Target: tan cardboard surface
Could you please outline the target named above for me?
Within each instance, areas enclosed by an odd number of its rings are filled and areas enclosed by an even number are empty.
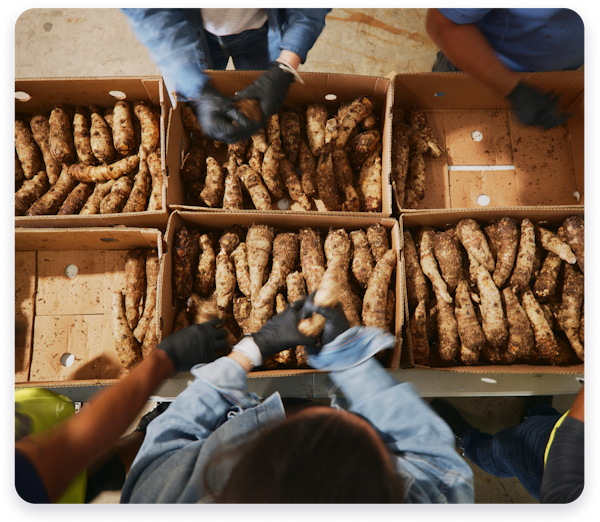
[[[391,161],[390,153],[391,141],[390,113],[393,102],[393,83],[386,78],[318,73],[302,73],[303,84],[296,82],[291,86],[283,108],[304,108],[313,103],[321,103],[331,109],[336,108],[343,102],[352,102],[357,96],[365,94],[374,96],[375,108],[373,112],[379,119],[378,127],[382,130],[382,212],[372,214],[378,216],[389,216],[392,212],[391,187],[390,183]],[[184,151],[189,147],[190,139],[181,122],[181,107],[177,105],[171,113],[168,125],[168,142],[167,165],[169,172],[169,183],[168,202],[170,210],[181,210],[224,211],[221,209],[213,209],[188,205],[185,199],[185,188],[179,176]],[[214,81],[214,86],[226,95],[232,95],[252,82],[260,73],[256,71],[208,71]],[[212,140],[207,140],[206,155],[213,155],[221,165],[227,159],[227,148],[225,143],[215,151]],[[306,211],[293,201],[288,211],[308,213],[325,210],[319,199],[313,211]],[[275,201],[272,210],[282,213]],[[328,215],[338,214],[347,215],[342,212],[328,212]],[[325,97],[335,95],[334,101]]]
[[[162,236],[157,229],[48,229],[16,230],[15,239],[17,269],[16,316],[17,326],[24,322],[23,338],[17,337],[15,379],[17,386],[38,383],[48,386],[52,383],[75,383],[92,380],[97,384],[110,384],[127,373],[121,364],[115,350],[112,334],[112,292],[125,289],[125,263],[127,251],[133,248],[158,248],[162,255]],[[160,315],[162,308],[162,269],[157,286],[157,309]],[[64,364],[69,353],[75,359],[69,367]],[[116,240],[106,242],[107,238]]]
[[[72,109],[79,105],[87,107],[91,104],[98,106],[102,111],[107,108],[113,107],[123,93],[126,101],[147,101],[160,110],[161,158],[162,170],[166,170],[166,123],[171,106],[160,75],[147,77],[71,78],[20,78],[15,80],[15,92],[31,97],[23,102],[18,97],[15,101],[15,113],[17,117],[21,115],[31,116],[40,113],[49,113],[56,104],[61,103]],[[168,179],[163,185],[163,210],[159,211],[81,216],[77,215],[23,216],[15,217],[15,226],[30,228],[69,228],[85,226],[101,227],[124,225],[138,227],[156,228],[164,232],[168,218],[167,195]]]

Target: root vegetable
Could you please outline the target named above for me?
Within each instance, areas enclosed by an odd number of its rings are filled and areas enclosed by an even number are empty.
[[[425,113],[414,106],[411,106],[406,112],[407,119],[412,128],[419,132],[428,147],[428,152],[432,157],[437,158],[442,157],[442,152],[438,144],[434,134],[429,125]]]
[[[420,264],[423,272],[430,281],[438,301],[442,300],[448,303],[452,303],[453,299],[448,291],[446,282],[440,274],[435,256],[433,251],[434,245],[435,231],[432,227],[424,226],[419,229],[417,236],[417,241],[419,244],[419,254]]]
[[[370,115],[364,118],[361,123],[361,127],[365,130],[368,130],[374,127],[376,123],[377,119],[376,118],[373,114],[370,114]]]
[[[456,232],[457,236],[467,252],[475,258],[479,264],[483,265],[492,274],[495,268],[495,263],[492,256],[486,239],[477,222],[474,219],[468,218],[460,221],[456,227]]]
[[[565,240],[576,256],[578,265],[584,274],[584,219],[580,216],[571,216],[566,219],[563,225],[565,233]]]
[[[534,334],[527,314],[519,302],[518,298],[508,286],[502,290],[502,293],[505,304],[509,333],[508,345],[505,354],[505,362],[511,363],[518,359],[531,359],[535,348],[534,343]]]
[[[281,283],[278,277],[271,276],[263,287],[260,290],[255,298],[252,298],[252,308],[246,323],[247,332],[252,333],[256,332],[273,316],[273,306],[277,290]]]
[[[494,283],[489,271],[481,264],[477,271],[477,286],[479,290],[480,302],[480,306],[482,314],[482,327],[486,338],[492,347],[499,348],[505,346],[509,336],[507,327],[507,323],[502,304],[500,292]]]
[[[76,108],[73,120],[73,136],[76,154],[79,162],[86,165],[92,165],[97,161],[92,150],[90,138],[91,137],[90,128],[84,107],[78,106]]]
[[[368,226],[366,232],[368,241],[371,247],[372,254],[375,262],[377,263],[389,249],[389,242],[386,228],[380,224]]]
[[[129,105],[126,101],[120,100],[116,102],[113,111],[113,121],[112,125],[113,133],[113,143],[116,151],[123,155],[127,155],[134,149],[136,144],[135,139],[134,128],[132,118],[131,109]]]
[[[382,165],[379,148],[364,161],[361,169],[357,189],[358,196],[361,201],[361,207],[367,212],[381,212],[382,208]]]
[[[303,298],[307,295],[306,291],[306,287],[305,283],[304,278],[301,272],[296,271],[289,274],[286,279],[287,297],[288,303],[292,304],[297,301]]]
[[[125,303],[126,317],[130,328],[133,331],[137,325],[140,315],[140,307],[146,282],[146,277],[145,268],[146,260],[145,253],[139,249],[128,250],[126,258],[125,267],[126,286],[125,287]]]
[[[275,235],[272,248],[272,266],[271,275],[277,278],[280,282],[280,288],[284,286],[287,277],[292,271],[297,264],[299,249],[298,235],[296,233],[286,232]]]
[[[81,182],[72,190],[63,203],[57,215],[68,215],[79,214],[85,203],[92,193],[94,186],[92,183]]]
[[[422,154],[428,153],[429,149],[427,144],[422,137],[420,132],[415,130],[409,125],[402,121],[398,121],[394,123],[396,123],[400,131],[408,138],[410,150],[418,152]]]
[[[103,116],[100,113],[98,109],[95,105],[90,105],[90,144],[94,155],[100,163],[109,163],[115,158],[115,152],[112,135],[112,132]]]
[[[281,134],[280,119],[279,114],[275,113],[269,117],[265,131],[267,139],[269,145],[273,144],[276,150],[280,152],[282,144],[281,139]]]
[[[317,103],[309,105],[306,110],[306,131],[309,145],[313,155],[318,157],[326,152],[325,133],[325,128],[328,117],[328,112],[326,107],[322,104]]]
[[[19,159],[16,150],[15,151],[15,191],[16,191],[21,187],[24,177],[24,173]]]
[[[260,152],[264,154],[267,151],[268,145],[265,129],[261,128],[255,133],[250,137],[253,143],[255,148]]]
[[[160,265],[157,249],[151,249],[146,252],[145,259],[145,271],[146,289],[144,297],[143,310],[142,314],[138,321],[133,333],[138,342],[143,342],[145,336],[152,319],[156,313],[157,289],[158,276]]]
[[[271,210],[272,205],[271,198],[268,191],[262,182],[260,176],[252,169],[247,165],[238,165],[237,174],[243,183],[249,193],[255,207],[259,210]]]
[[[31,119],[30,124],[32,135],[40,150],[44,161],[46,172],[51,186],[57,181],[62,169],[62,164],[52,155],[50,148],[50,130],[48,117],[44,115],[36,115]],[[94,159],[92,154],[92,161]],[[89,138],[89,130],[88,135]]]
[[[99,214],[104,214],[121,213],[130,195],[133,188],[133,179],[129,176],[123,176],[116,181],[108,195],[107,194],[100,204]]]
[[[243,297],[238,297],[234,298],[233,305],[233,314],[235,319],[241,330],[244,334],[247,333],[247,320],[250,315],[252,307],[250,298],[245,296]]]
[[[204,150],[202,140],[197,138],[192,141],[189,149],[185,155],[182,162],[180,173],[181,177],[187,185],[196,181],[201,181],[205,176],[207,169],[208,159]]]
[[[133,111],[140,123],[141,127],[141,149],[148,155],[157,151],[160,143],[160,137],[159,118],[149,105],[142,101],[140,101],[133,104]]]
[[[453,293],[458,283],[459,278],[462,273],[462,257],[458,241],[448,233],[444,232],[436,232],[433,241],[433,252],[438,263],[440,271],[450,293]]]
[[[425,197],[425,186],[426,182],[425,163],[422,154],[417,151],[410,150],[408,172],[405,187],[405,194],[403,206],[408,209],[413,209],[417,208],[420,202]]]
[[[395,121],[392,126],[391,173],[391,180],[393,187],[396,204],[399,210],[404,207],[405,194],[408,171],[409,163],[409,154],[410,150],[409,146],[408,137],[402,133],[401,127]]]
[[[427,322],[425,302],[421,301],[416,307],[413,315],[410,320],[410,325],[411,343],[414,362],[415,364],[428,366],[430,364],[429,347],[426,324]]]
[[[113,338],[116,351],[120,361],[124,368],[129,370],[142,359],[142,355],[140,347],[129,326],[126,317],[124,298],[123,294],[119,291],[113,293],[112,311],[113,327]]]
[[[175,234],[173,248],[173,265],[172,267],[173,287],[176,297],[183,299],[187,299],[191,294],[193,289],[193,266],[197,261],[194,257],[195,246],[192,244],[193,238],[186,226],[182,226]]]
[[[325,143],[327,144],[334,143],[338,136],[339,124],[337,117],[334,117],[327,120],[325,126]]]
[[[173,327],[171,333],[174,333],[178,331],[191,325],[188,315],[187,311],[184,307],[184,309],[180,310],[176,316],[174,322]]]
[[[562,260],[569,264],[576,264],[577,259],[568,244],[559,239],[558,236],[545,228],[541,227],[537,227],[537,231],[539,235],[540,243],[543,248],[558,255]]]
[[[212,243],[208,235],[206,234],[202,234],[199,239],[199,245],[201,252],[199,256],[199,260],[193,286],[194,291],[200,295],[208,295],[214,290],[215,286],[216,264],[216,257]]]
[[[338,123],[339,121],[338,135],[335,142],[335,146],[338,148],[344,148],[352,132],[360,122],[370,115],[374,108],[373,100],[368,96],[360,96],[344,109],[339,108],[343,113],[343,117],[340,117],[340,114],[338,110]]]
[[[152,187],[148,204],[147,211],[158,211],[163,210],[163,191],[164,179],[160,157],[157,152],[153,152],[147,155],[147,161],[152,181]]]
[[[77,181],[71,177],[67,166],[63,164],[63,169],[59,178],[55,184],[37,200],[32,205],[24,214],[28,216],[45,215],[56,215],[65,200],[77,184]]]
[[[330,151],[319,157],[317,169],[317,181],[319,197],[328,211],[341,211],[341,202],[338,194],[333,167],[332,155]]]
[[[320,238],[320,233],[316,230],[309,228],[304,228],[299,231],[300,249],[300,261],[302,268],[302,273],[305,280],[308,294],[316,291],[325,271],[325,259],[323,249]]]
[[[15,148],[23,170],[25,179],[31,179],[36,175],[40,167],[40,151],[37,145],[31,130],[25,123],[20,120],[15,120]]]
[[[15,216],[20,216],[24,215],[34,202],[38,200],[48,190],[49,184],[47,175],[45,171],[41,171],[32,178],[24,181],[22,186],[15,194]]]
[[[246,244],[241,242],[232,253],[231,256],[235,266],[236,278],[239,289],[246,296],[250,296],[250,276],[247,257]]]
[[[76,181],[93,182],[97,182],[106,181],[110,179],[117,179],[130,173],[139,165],[140,156],[134,155],[124,158],[108,165],[103,165],[95,166],[80,164],[70,164],[69,169],[70,174]]]
[[[453,306],[442,299],[438,299],[437,306],[437,322],[438,350],[440,359],[445,362],[449,362],[455,360],[460,351],[460,340],[458,330],[458,323],[455,315]]]
[[[51,111],[49,119],[49,139],[50,151],[59,164],[69,164],[73,162],[75,158],[75,151],[72,128],[70,119],[66,109],[63,105],[57,104]]]
[[[241,165],[245,159],[245,151],[249,142],[249,138],[232,144],[228,144],[228,157],[231,158],[233,157],[237,165]]]
[[[455,314],[460,342],[460,360],[467,365],[472,365],[478,362],[480,352],[486,342],[486,338],[478,320],[473,303],[471,299],[471,293],[467,281],[461,277],[457,283],[455,294]]]
[[[150,191],[151,178],[147,162],[142,157],[140,160],[138,172],[134,177],[132,190],[122,211],[123,213],[134,212],[142,212],[146,210]]]
[[[332,156],[333,167],[335,180],[339,191],[345,195],[345,200],[342,205],[342,210],[349,212],[360,212],[360,199],[356,190],[353,186],[353,173],[351,164],[345,149],[333,149]]]
[[[533,270],[533,262],[536,248],[535,239],[535,232],[532,224],[528,219],[524,219],[521,224],[521,232],[520,239],[515,267],[509,282],[512,291],[516,294],[528,284],[531,278]]]
[[[362,317],[362,322],[364,326],[373,326],[385,329],[386,325],[386,313],[387,291],[392,275],[397,263],[397,257],[394,250],[390,249],[381,258],[377,263],[369,280],[363,300]]]
[[[581,309],[583,305],[584,291],[584,276],[572,266],[566,265],[564,281],[562,291],[562,301],[557,315],[557,319],[560,326],[565,333],[570,343],[578,358],[583,362],[584,360],[584,348],[579,339]]]
[[[362,132],[356,135],[352,141],[350,147],[351,152],[350,154],[350,158],[353,168],[359,170],[367,158],[376,151],[381,143],[381,135],[378,130],[374,129],[368,131]]]
[[[100,205],[103,200],[110,192],[116,180],[110,180],[105,182],[97,183],[96,184],[92,193],[85,203],[80,212],[80,215],[87,215],[98,214],[100,211]]]
[[[584,305],[582,305],[582,308],[580,322],[579,335],[579,339],[582,344],[584,344],[585,327],[584,324]]]
[[[240,179],[235,173],[228,173],[225,178],[224,185],[223,209],[234,210],[238,210],[243,208],[243,197]]]
[[[539,275],[536,279],[533,288],[533,293],[538,300],[544,300],[553,295],[555,291],[562,262],[561,258],[552,252],[549,251],[542,265]]]
[[[375,264],[367,237],[366,232],[360,229],[350,232],[349,236],[353,245],[352,272],[362,288],[366,288]]]
[[[526,287],[522,290],[521,299],[522,305],[528,317],[533,330],[535,340],[536,348],[540,358],[552,361],[558,355],[559,351],[556,339],[549,325],[542,308],[535,298],[530,288]]]
[[[213,208],[222,206],[222,204],[224,193],[224,174],[220,166],[215,159],[209,156],[206,160],[206,169],[205,188],[200,192],[200,197],[206,205]]]
[[[301,182],[293,165],[284,156],[280,160],[280,173],[289,195],[290,195],[291,199],[300,204],[303,209],[308,211],[312,209],[311,203],[303,190]]]
[[[181,117],[183,125],[186,130],[194,135],[198,136],[202,135],[202,130],[199,124],[196,116],[193,109],[188,105],[182,105]]]
[[[318,198],[317,169],[317,160],[313,155],[308,145],[304,139],[301,138],[299,152],[299,164],[301,175],[301,181],[303,190],[308,197]]]
[[[496,264],[497,262],[497,256],[500,249],[500,239],[498,231],[497,223],[495,222],[483,227],[483,231],[488,243],[488,246],[493,259]],[[518,235],[517,240],[518,242]],[[516,249],[515,254],[516,256]]]
[[[145,334],[143,342],[141,348],[142,355],[145,359],[158,345],[157,322],[156,314],[154,314],[151,319],[148,327]]]
[[[260,174],[262,173],[262,167],[264,156],[264,154],[257,149],[253,141],[248,148],[247,155],[248,161],[248,165],[256,172]]]
[[[253,304],[258,297],[260,290],[263,285],[263,277],[272,250],[273,240],[273,230],[264,225],[253,225],[248,230],[246,238],[246,246],[249,272],[250,276],[250,291]]]
[[[235,228],[225,230],[221,235],[219,239],[219,246],[224,250],[230,255],[240,243],[240,232]]]
[[[286,158],[293,163],[296,161],[299,149],[301,136],[301,128],[299,116],[295,111],[285,111],[280,114],[279,122],[282,142]]]
[[[262,178],[270,193],[275,200],[281,199],[283,192],[283,185],[280,173],[280,154],[277,148],[271,144],[267,149],[263,159],[262,168]]]
[[[415,309],[420,302],[428,303],[429,291],[424,273],[423,273],[413,238],[409,231],[404,231],[404,247],[403,247],[405,263],[407,294],[410,309]]]
[[[513,219],[509,217],[504,217],[498,222],[496,227],[499,243],[499,247],[497,250],[496,263],[493,275],[494,284],[500,289],[508,279],[514,267],[518,243],[518,231],[515,223]]]

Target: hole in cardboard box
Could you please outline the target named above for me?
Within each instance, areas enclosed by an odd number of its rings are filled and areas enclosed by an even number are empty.
[[[109,95],[115,98],[120,100],[124,100],[126,98],[126,94],[124,92],[117,90],[111,90],[113,91],[109,91]]]
[[[288,199],[282,198],[277,203],[278,208],[282,210],[285,210],[289,208],[290,207],[290,203]]]
[[[31,98],[31,96],[27,93],[22,91],[19,91],[15,92],[15,99],[22,102],[26,102],[30,100]]]
[[[61,356],[60,360],[61,364],[62,365],[66,367],[70,367],[73,364],[75,359],[73,355],[69,353],[65,353]]]
[[[489,205],[490,201],[490,197],[484,194],[481,194],[476,198],[477,202],[480,206],[485,206]]]
[[[481,381],[492,384],[496,384],[498,382],[494,379],[488,378],[483,377],[485,378],[481,378]]]
[[[439,91],[441,92],[437,92],[433,95],[436,97],[443,97],[447,94],[443,91]]]
[[[471,138],[475,141],[477,142],[482,140],[483,138],[482,132],[475,130],[471,132]]]
[[[333,94],[327,94],[326,96],[325,94],[325,99],[329,101],[333,101],[337,99],[337,95]]]
[[[78,273],[78,268],[75,264],[70,264],[66,266],[64,271],[66,276],[71,279],[73,279]]]
[[[577,202],[579,202],[580,198],[580,193],[578,191],[574,191],[572,195],[576,198]]]
[[[118,239],[114,238],[101,238],[101,241],[109,243],[118,241]]]

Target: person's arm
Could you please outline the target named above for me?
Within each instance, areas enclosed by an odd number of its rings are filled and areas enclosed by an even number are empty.
[[[155,350],[116,385],[99,392],[80,413],[49,429],[24,438],[15,444],[16,450],[27,457],[35,467],[46,488],[50,501],[54,502],[77,475],[108,447],[117,441],[161,382],[174,374],[174,366],[168,355],[163,351]]]
[[[474,22],[462,25],[455,23],[445,16],[437,9],[428,9],[426,21],[426,31],[432,40],[446,56],[446,57],[460,69],[483,83],[504,97],[511,93],[519,82],[518,75],[505,66],[497,57],[495,52]]]
[[[282,34],[280,48],[282,52],[279,58],[282,58],[283,53],[289,52],[295,54],[299,60],[298,65],[306,60],[307,55],[309,51],[314,45],[323,30],[325,26],[325,20],[327,15],[332,9],[312,9],[282,9],[283,14],[282,27],[281,26]],[[291,62],[290,65],[294,66]]]

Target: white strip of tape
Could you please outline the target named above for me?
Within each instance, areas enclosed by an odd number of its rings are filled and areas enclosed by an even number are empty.
[[[469,165],[465,166],[455,165],[450,166],[449,164],[448,170],[463,171],[478,171],[509,170],[516,170],[514,165]]]

